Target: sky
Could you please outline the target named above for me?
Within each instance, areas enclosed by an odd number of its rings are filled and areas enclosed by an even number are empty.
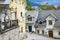
[[[31,4],[35,3],[33,4],[36,5],[34,4],[42,5],[40,4],[48,3],[50,5],[60,6],[60,0],[30,0]],[[5,3],[8,4],[11,2],[8,0],[6,0]]]
[[[36,4],[41,4],[48,3],[50,5],[60,6],[60,0],[30,0],[30,2],[32,2]]]
[[[10,0],[7,0],[3,3],[8,4],[10,3]]]

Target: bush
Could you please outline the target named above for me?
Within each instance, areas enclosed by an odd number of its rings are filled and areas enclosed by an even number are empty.
[[[30,11],[33,10],[32,6],[28,6],[27,5],[26,10]]]

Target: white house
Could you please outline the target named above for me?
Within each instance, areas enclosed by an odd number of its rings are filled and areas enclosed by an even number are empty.
[[[26,17],[26,30],[29,32],[35,31],[34,25],[36,17],[38,14],[38,10],[34,10],[32,11],[27,11],[25,15]]]
[[[34,27],[35,25],[36,33],[46,35],[50,37],[55,37],[60,38],[60,10],[39,10],[41,11],[38,16],[37,18],[38,18],[36,21]]]

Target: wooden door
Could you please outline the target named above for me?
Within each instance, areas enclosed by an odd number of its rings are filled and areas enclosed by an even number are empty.
[[[49,37],[53,37],[53,31],[48,31],[48,33]]]

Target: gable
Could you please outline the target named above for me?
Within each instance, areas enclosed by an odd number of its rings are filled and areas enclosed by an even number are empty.
[[[56,19],[52,16],[50,15],[45,19],[48,20],[54,20]]]

